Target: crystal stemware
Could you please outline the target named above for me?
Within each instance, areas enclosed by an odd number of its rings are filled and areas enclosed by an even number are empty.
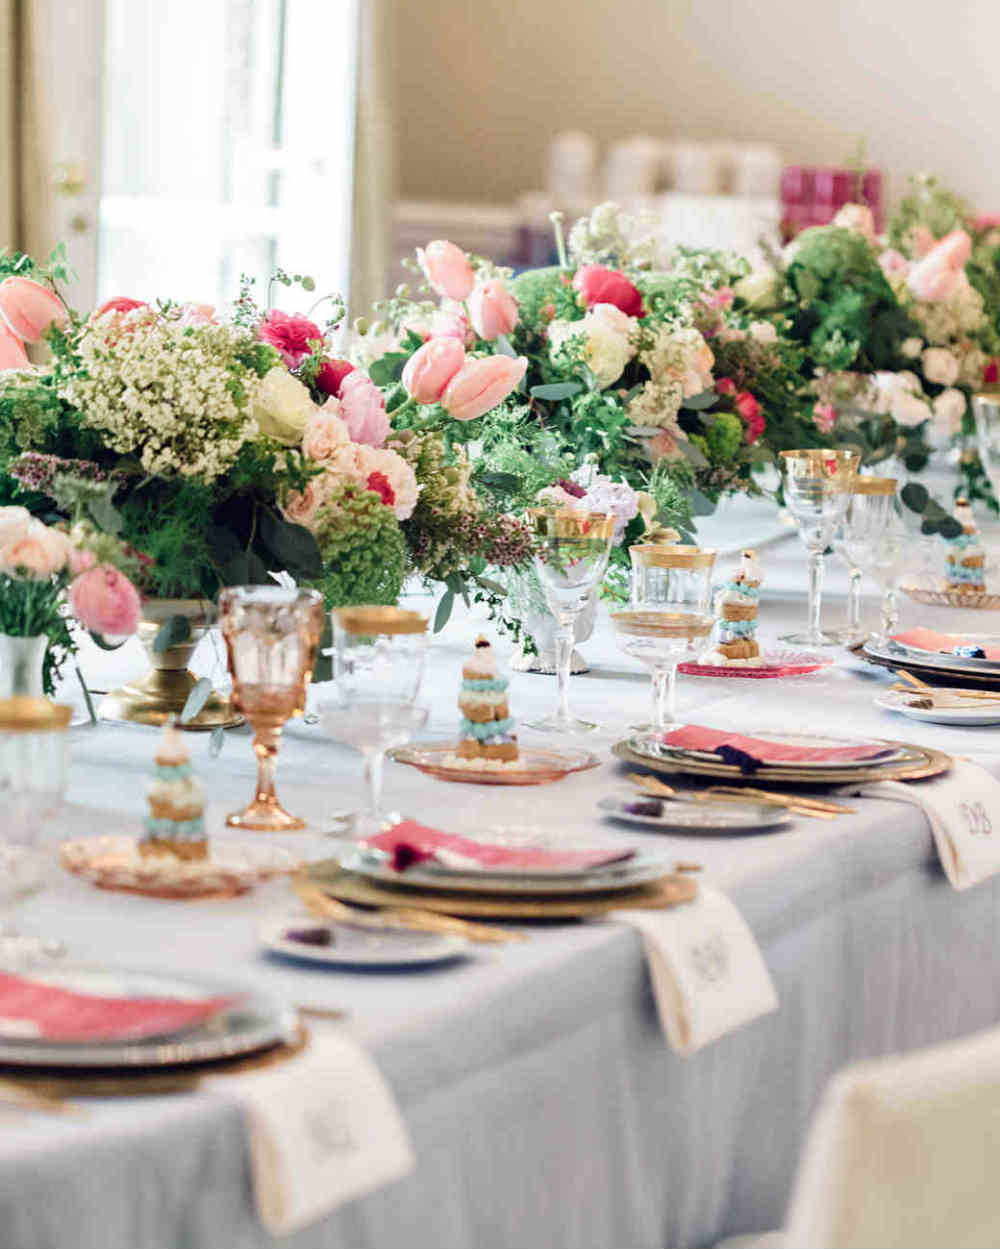
[[[849,497],[847,492],[861,460],[858,452],[826,448],[781,451],[785,502],[809,554],[809,593],[808,624],[805,632],[786,635],[783,640],[799,645],[814,646],[837,645],[837,639],[821,631],[820,620],[824,554],[845,514]]]
[[[979,456],[984,470],[989,478],[995,494],[1000,498],[1000,393],[981,393],[973,396],[971,402],[975,423]]]
[[[678,664],[709,636],[712,629],[711,580],[716,551],[689,546],[666,544],[638,544],[631,547],[632,578],[630,608],[611,614],[619,648],[650,668],[652,676],[653,706],[652,731],[661,735],[676,719],[676,672]]]
[[[527,728],[556,733],[582,733],[596,729],[596,724],[574,718],[569,711],[569,682],[576,621],[603,580],[609,558],[614,528],[614,515],[561,508],[557,509],[534,509],[529,513],[536,538],[534,563],[548,606],[556,621],[555,645],[558,700],[555,712],[542,720],[528,723]]]
[[[365,606],[334,609],[333,616],[335,642],[334,659],[335,694],[320,705],[320,716],[327,735],[359,750],[364,760],[368,797],[367,810],[337,816],[341,823],[353,825],[352,831],[363,836],[377,832],[387,817],[382,810],[382,782],[385,750],[407,742],[427,722],[428,710],[415,705],[423,674],[427,641],[427,619],[415,612],[386,606]]]
[[[847,551],[843,525],[841,524],[832,542],[832,549],[848,570],[849,581],[847,611],[847,624],[846,629],[831,631],[830,635],[839,642],[850,647],[863,640],[865,633],[861,626],[861,584],[864,574],[850,557]]]
[[[248,718],[254,729],[254,749],[259,767],[255,797],[244,810],[228,815],[226,825],[257,831],[286,831],[304,828],[306,822],[285,812],[275,793],[274,777],[283,726],[289,718],[303,713],[323,626],[323,597],[316,591],[259,585],[228,587],[219,595],[220,623],[233,683],[233,705]]]
[[[850,498],[843,526],[845,552],[851,562],[876,581],[883,593],[881,609],[880,630],[872,640],[883,647],[898,621],[896,594],[912,545],[898,514],[896,502],[897,480],[893,478],[857,477],[850,487]]]

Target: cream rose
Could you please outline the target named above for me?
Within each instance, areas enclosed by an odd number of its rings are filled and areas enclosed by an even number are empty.
[[[933,401],[933,406],[935,422],[945,433],[952,434],[959,430],[966,406],[965,395],[959,390],[950,388],[941,392]]]
[[[301,442],[309,418],[319,410],[311,399],[307,388],[281,365],[277,365],[268,372],[261,382],[254,400],[252,412],[260,433],[289,446]]]
[[[337,448],[350,441],[347,426],[340,414],[339,400],[332,397],[322,407],[309,414],[306,420],[302,443],[302,451],[307,458],[317,461],[325,461],[331,458]]]
[[[580,321],[553,321],[549,327],[550,354],[554,357],[567,342],[581,335],[584,341],[584,357],[599,386],[603,389],[611,385],[620,378],[626,366],[636,352],[632,337],[637,322],[612,304],[596,304]]]
[[[953,354],[945,348],[935,347],[929,347],[922,353],[921,364],[924,376],[928,381],[948,387],[955,383],[959,375],[959,363]]]

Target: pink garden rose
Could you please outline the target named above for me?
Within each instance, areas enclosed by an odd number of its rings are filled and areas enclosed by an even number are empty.
[[[350,440],[347,426],[341,415],[341,406],[336,399],[330,398],[323,407],[310,414],[307,418],[303,436],[302,447],[303,454],[308,458],[315,461],[324,461],[330,459],[337,448]]]
[[[465,362],[465,348],[457,337],[445,336],[432,338],[416,351],[407,362],[402,375],[403,385],[408,395],[420,404],[430,404],[438,402],[448,384]]]
[[[453,243],[443,240],[429,242],[426,248],[417,250],[418,260],[431,286],[440,296],[460,301],[465,300],[473,290],[474,274],[466,254]]]
[[[276,348],[288,369],[295,369],[312,351],[312,344],[322,341],[323,335],[318,326],[306,317],[298,314],[286,314],[278,310],[271,310],[257,328],[258,338]]]
[[[16,527],[6,533],[0,549],[0,569],[12,576],[25,575],[36,580],[44,580],[65,569],[70,559],[72,544],[65,534],[34,519],[30,519],[24,527]]]
[[[832,432],[836,422],[836,411],[831,403],[816,402],[812,410],[813,422],[817,429],[824,435]]]
[[[917,298],[935,301],[948,299],[960,289],[966,281],[964,270],[971,254],[971,238],[964,230],[954,230],[939,241],[918,261],[911,267],[907,280],[908,287]]]
[[[111,565],[101,564],[81,573],[72,583],[69,590],[70,606],[75,616],[86,629],[99,635],[117,637],[130,636],[136,632],[141,616],[141,601],[137,589],[126,576]]]
[[[30,362],[21,340],[7,328],[6,324],[0,321],[0,371],[5,370],[26,368],[30,366]]]
[[[354,442],[381,448],[389,432],[390,422],[386,412],[382,393],[362,370],[354,370],[343,378],[339,391],[342,418],[346,424],[350,439]]]
[[[598,265],[585,265],[578,268],[571,285],[580,293],[587,308],[600,304],[612,304],[628,316],[641,317],[645,315],[641,293],[635,285],[628,280],[622,272]]]
[[[282,510],[287,520],[305,527],[310,528],[320,508],[325,501],[325,495],[321,484],[322,478],[313,478],[305,486],[303,491],[290,494],[286,500]]]
[[[468,304],[470,321],[475,332],[482,340],[493,341],[501,335],[509,334],[517,324],[519,315],[517,302],[500,280],[491,279],[476,287],[469,298]]]
[[[451,417],[460,421],[473,420],[494,408],[514,390],[526,373],[528,361],[523,357],[513,358],[503,355],[468,360],[448,384],[441,399],[442,404]]]
[[[14,334],[25,343],[38,343],[51,326],[64,327],[68,320],[67,312],[61,300],[51,289],[30,279],[22,277],[9,277],[0,282],[0,317]]]
[[[677,429],[672,427],[665,427],[645,443],[646,452],[654,465],[662,459],[672,461],[686,458],[678,443]]]

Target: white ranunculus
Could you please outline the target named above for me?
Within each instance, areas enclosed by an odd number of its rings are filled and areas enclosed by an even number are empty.
[[[954,384],[959,375],[959,363],[953,354],[945,348],[931,347],[923,351],[921,358],[921,365],[925,377],[928,381],[948,387]]]
[[[300,443],[308,420],[319,411],[313,402],[305,385],[296,378],[282,365],[276,365],[264,377],[256,395],[252,412],[260,433],[289,446]]]
[[[904,370],[896,372],[885,371],[876,373],[873,378],[874,396],[874,410],[889,414],[898,424],[908,427],[916,425],[932,416],[928,400],[923,392],[919,378],[912,372]]]
[[[580,321],[553,321],[549,327],[550,353],[554,358],[568,341],[579,336],[584,339],[584,358],[600,387],[604,389],[616,382],[635,353],[635,346],[632,340],[636,321],[611,304],[595,304]]]
[[[959,430],[966,406],[966,400],[964,395],[961,391],[954,388],[950,388],[941,392],[933,401],[933,408],[936,424],[949,434],[955,433]]]
[[[912,336],[904,340],[901,346],[901,351],[904,357],[911,359],[917,358],[920,354],[923,348],[923,340],[916,336]]]

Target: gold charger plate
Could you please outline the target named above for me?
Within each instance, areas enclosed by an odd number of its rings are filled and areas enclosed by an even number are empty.
[[[387,755],[397,762],[415,767],[422,772],[440,780],[463,783],[524,786],[550,783],[574,772],[587,770],[599,766],[601,759],[592,752],[580,749],[560,750],[520,746],[518,767],[477,768],[456,766],[447,762],[456,754],[457,742],[436,742],[402,746],[388,750]]]
[[[954,607],[974,609],[1000,609],[1000,594],[983,591],[961,591],[941,586],[936,588],[909,584],[903,584],[899,587],[908,597],[917,602],[925,605]]]
[[[745,774],[735,765],[698,759],[654,759],[633,751],[623,740],[611,747],[614,755],[630,764],[639,764],[652,771],[675,775],[696,775],[718,777],[750,785],[779,782],[790,785],[829,785],[888,780],[914,780],[935,776],[950,770],[952,762],[951,756],[932,748],[903,742],[893,743],[916,753],[918,758],[880,766],[827,769],[764,765],[753,773]]]
[[[307,877],[330,896],[346,903],[375,907],[409,907],[446,915],[509,920],[544,919],[574,919],[598,916],[617,909],[646,908],[662,909],[691,901],[698,895],[698,884],[690,875],[670,873],[657,880],[619,890],[577,897],[517,896],[489,897],[474,894],[424,890],[408,887],[394,888],[351,873],[332,860],[309,865]]]

